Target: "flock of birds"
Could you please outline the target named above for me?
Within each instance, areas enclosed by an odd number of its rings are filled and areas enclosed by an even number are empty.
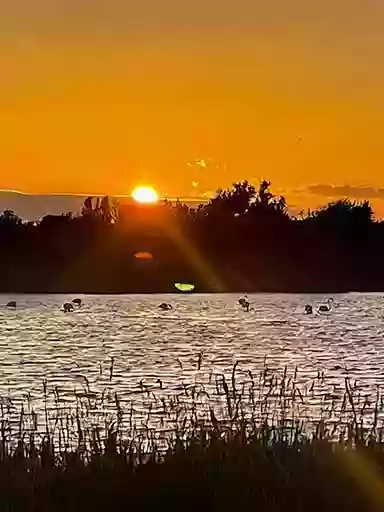
[[[66,313],[74,312],[75,308],[80,308],[82,304],[82,300],[80,298],[76,298],[69,302],[65,302],[62,307],[62,311]],[[169,311],[173,309],[172,305],[168,303],[160,303],[159,308],[165,311]],[[15,301],[9,301],[5,306],[6,308],[11,309],[16,309],[17,307],[17,302]]]
[[[69,302],[64,302],[62,310],[66,313],[73,312],[76,307],[78,308],[82,306],[82,301],[80,298],[76,298]],[[248,312],[253,310],[250,305],[250,304],[246,295],[238,300],[238,304],[242,307],[244,311]],[[330,312],[332,308],[333,302],[333,298],[329,298],[327,303],[319,305],[317,309],[318,312]],[[158,307],[164,311],[169,311],[173,310],[173,306],[169,303],[163,302]],[[306,304],[304,309],[306,314],[309,315],[313,314],[314,310],[313,306],[310,304]],[[17,305],[16,301],[11,301],[6,304],[6,308],[12,309],[16,309]]]
[[[238,300],[238,304],[242,307],[244,311],[248,312],[254,310],[251,306],[249,301],[247,295],[246,295]],[[325,312],[330,312],[332,308],[333,302],[333,298],[329,298],[327,302],[318,306],[317,311],[322,313]],[[173,310],[173,306],[171,304],[163,302],[158,307],[164,311],[169,311]],[[306,304],[304,309],[306,314],[309,315],[313,314],[314,310],[313,306],[310,304]]]
[[[326,304],[322,304],[318,306],[318,312],[330,312],[332,308],[334,300],[332,299],[334,298],[329,298]],[[313,314],[313,309],[312,305],[308,304],[305,307],[305,311],[307,315]]]
[[[321,313],[326,312],[330,312],[334,301],[333,298],[329,298],[327,302],[318,306],[317,311]],[[238,300],[238,304],[242,307],[244,311],[248,312],[254,309],[250,307],[251,306],[246,295],[245,297],[241,298]],[[313,314],[314,310],[313,306],[310,304],[306,304],[304,309],[306,314],[309,315]]]
[[[75,307],[79,308],[82,304],[82,300],[80,298],[76,298],[71,301],[72,302],[67,302],[63,304],[63,308],[62,310],[66,313],[68,313],[74,311]],[[6,304],[6,308],[11,309],[16,309],[17,307],[17,302],[15,301],[10,301]]]

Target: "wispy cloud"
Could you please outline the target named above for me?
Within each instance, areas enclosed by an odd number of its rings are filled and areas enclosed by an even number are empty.
[[[312,194],[330,198],[339,197],[346,197],[356,199],[384,199],[384,188],[377,188],[370,186],[338,185],[318,184],[308,186],[306,190],[309,194]]]

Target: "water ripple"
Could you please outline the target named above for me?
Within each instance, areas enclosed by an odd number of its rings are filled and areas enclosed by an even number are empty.
[[[16,300],[18,304],[16,312],[0,308],[0,394],[15,398],[27,392],[34,396],[41,394],[43,380],[48,379],[51,386],[56,386],[68,393],[72,389],[81,389],[85,377],[93,389],[102,389],[108,380],[110,361],[114,358],[114,388],[122,402],[130,400],[141,382],[156,389],[156,379],[161,379],[164,393],[179,389],[181,385],[195,382],[198,353],[203,352],[201,372],[228,373],[236,360],[244,369],[256,373],[262,369],[266,358],[268,366],[279,372],[285,367],[298,367],[303,381],[314,377],[319,370],[330,376],[335,387],[341,387],[346,373],[363,387],[374,390],[375,386],[384,384],[384,329],[383,320],[384,298],[374,294],[348,294],[335,296],[335,307],[330,314],[304,315],[304,304],[325,302],[327,297],[317,295],[249,295],[253,311],[246,313],[240,309],[235,295],[145,296],[82,296],[84,306],[72,313],[64,314],[59,308],[73,297],[54,295],[31,295],[3,296],[1,303]],[[161,312],[157,306],[162,302],[171,302],[174,306],[173,312]]]

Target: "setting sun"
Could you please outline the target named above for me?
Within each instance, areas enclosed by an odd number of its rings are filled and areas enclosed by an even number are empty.
[[[132,193],[132,198],[136,201],[140,203],[145,203],[147,204],[156,203],[159,199],[157,191],[151,187],[144,186],[140,186],[140,187],[135,188]]]

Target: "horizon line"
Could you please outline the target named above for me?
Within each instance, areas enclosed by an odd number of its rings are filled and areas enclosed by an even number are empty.
[[[26,192],[18,190],[12,189],[0,189],[0,193],[10,193],[23,196],[27,196],[60,197],[86,198],[91,197],[109,197],[116,198],[133,199],[131,194],[116,194],[94,193],[85,193],[81,192],[77,193],[63,192]],[[189,201],[196,202],[200,201],[204,202],[210,199],[210,197],[202,196],[159,196],[160,201],[166,200],[173,201],[181,200],[179,201]]]

